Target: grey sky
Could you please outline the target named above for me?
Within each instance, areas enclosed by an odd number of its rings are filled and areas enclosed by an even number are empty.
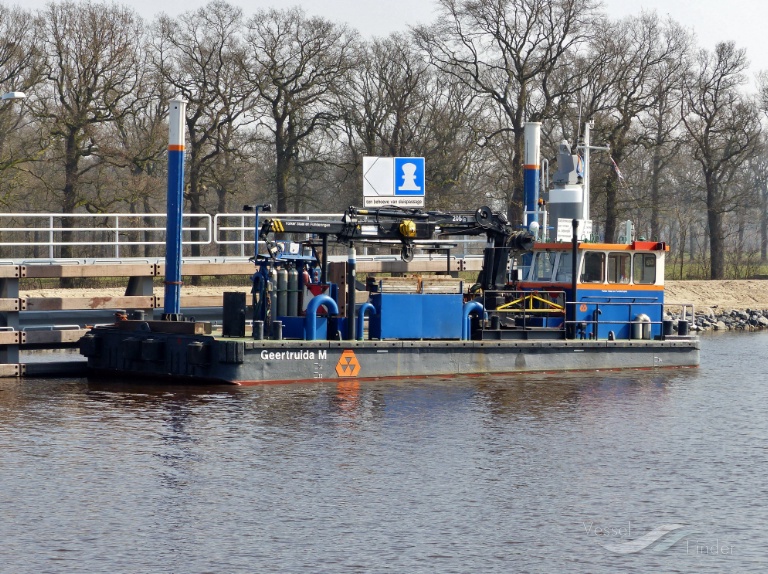
[[[751,71],[768,70],[768,51],[764,44],[765,24],[768,20],[768,3],[761,0],[731,0],[727,2],[720,0],[603,0],[603,7],[609,15],[616,18],[640,13],[641,10],[655,11],[661,16],[669,16],[695,32],[699,46],[710,49],[719,41],[734,40],[738,46],[746,48],[751,64]],[[233,4],[241,6],[249,14],[261,8],[300,5],[310,14],[322,15],[335,21],[347,22],[367,37],[375,35],[384,36],[394,31],[406,29],[408,25],[431,22],[435,16],[435,0],[228,0]],[[160,11],[173,15],[205,5],[207,0],[166,0],[160,3],[153,0],[133,0],[122,3],[132,6],[144,17],[151,18]],[[33,8],[40,8],[46,4],[46,0],[26,0],[22,5]]]

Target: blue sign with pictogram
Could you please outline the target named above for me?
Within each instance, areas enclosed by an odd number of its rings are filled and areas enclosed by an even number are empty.
[[[423,207],[425,195],[425,161],[423,157],[363,157],[363,194],[365,207],[379,207],[389,205],[394,205],[404,207]]]
[[[425,184],[424,165],[424,158],[407,158],[397,157],[394,162],[395,176],[395,196],[423,196]]]

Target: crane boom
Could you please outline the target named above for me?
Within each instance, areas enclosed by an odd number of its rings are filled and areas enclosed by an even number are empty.
[[[402,258],[406,261],[412,260],[414,243],[418,240],[427,240],[459,235],[485,235],[487,239],[484,255],[483,269],[478,279],[479,286],[484,289],[496,289],[506,284],[507,264],[511,255],[532,251],[534,236],[526,230],[517,230],[512,227],[503,213],[493,211],[488,207],[482,207],[474,211],[444,211],[401,210],[396,208],[368,209],[349,207],[339,221],[326,221],[295,218],[270,218],[265,220],[258,236],[266,243],[273,258],[277,252],[269,235],[276,233],[309,233],[324,237],[333,236],[337,241],[348,245],[396,240],[402,244]]]

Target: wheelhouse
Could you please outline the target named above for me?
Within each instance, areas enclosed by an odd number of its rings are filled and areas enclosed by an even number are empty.
[[[564,323],[571,325],[575,338],[613,338],[617,339],[652,338],[661,335],[664,298],[664,274],[665,256],[670,248],[663,242],[634,241],[628,244],[579,243],[575,251],[576,259],[574,266],[574,251],[572,243],[541,243],[536,245],[528,266],[522,268],[518,289],[534,293],[537,298],[563,307]],[[637,323],[642,323],[639,338],[632,329]],[[554,321],[550,318],[542,323],[552,327]]]
[[[576,266],[577,286],[592,287],[601,286],[606,289],[663,287],[665,255],[670,249],[665,243],[641,241],[636,241],[630,244],[614,244],[582,243],[578,244]],[[572,244],[564,243],[540,243],[535,246],[530,265],[522,269],[521,284],[529,287],[559,285],[572,286],[574,269]]]

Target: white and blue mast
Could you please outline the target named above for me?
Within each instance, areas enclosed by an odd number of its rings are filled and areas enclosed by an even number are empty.
[[[169,122],[167,209],[166,230],[166,268],[164,298],[164,310],[163,319],[176,320],[180,319],[180,305],[182,242],[183,195],[184,187],[185,113],[187,101],[178,96],[170,101]]]

